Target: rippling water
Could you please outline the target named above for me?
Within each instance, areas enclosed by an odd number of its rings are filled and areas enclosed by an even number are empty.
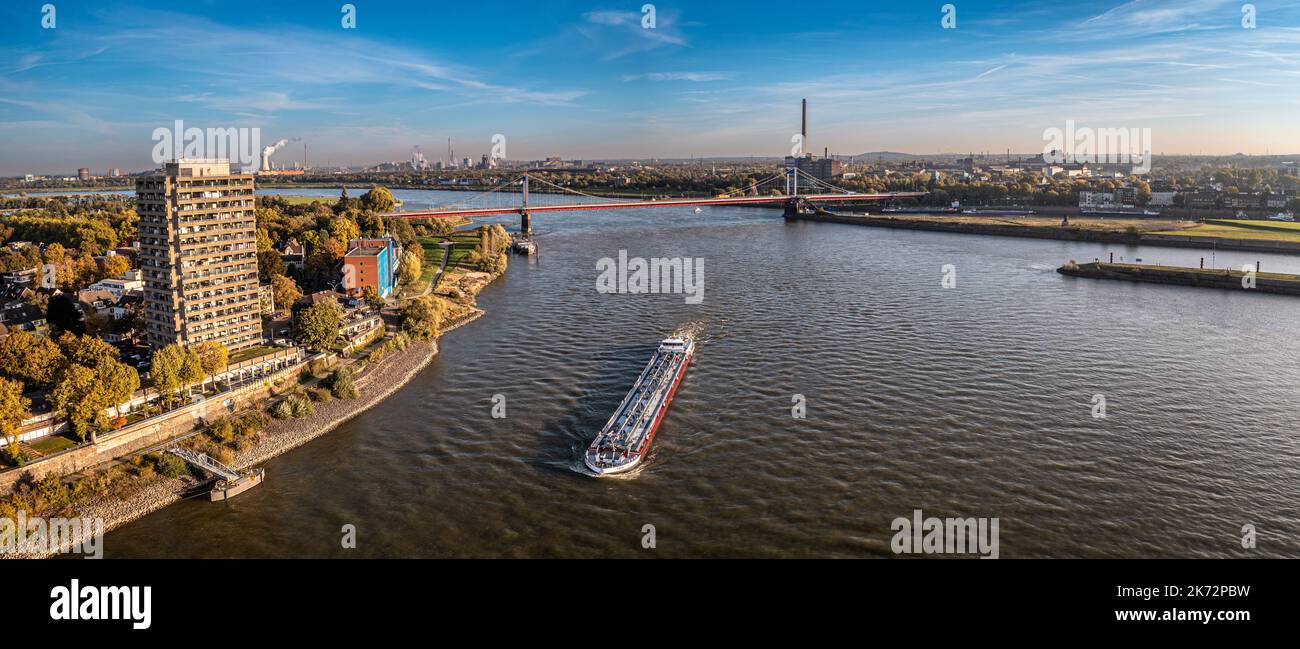
[[[111,533],[105,545],[108,556],[720,557],[890,556],[890,521],[920,508],[928,515],[999,517],[1001,557],[1300,556],[1299,354],[1295,344],[1300,301],[1285,297],[1065,278],[1053,270],[1068,258],[1121,257],[1195,266],[1203,252],[875,229],[833,224],[785,223],[775,211],[713,207],[698,215],[679,209],[541,216],[540,258],[513,260],[507,275],[479,296],[488,316],[443,338],[443,353],[402,391],[328,435],[267,464],[268,482],[228,504],[185,501]],[[697,355],[643,468],[631,479],[601,480],[582,474],[580,453],[620,400],[661,337],[686,324],[702,332]],[[690,306],[681,295],[603,295],[596,292],[596,259],[617,256],[621,248],[633,256],[705,258],[705,302]],[[1264,270],[1300,272],[1300,258],[1218,253],[1219,267],[1263,260]],[[1258,550],[1240,549],[1241,527],[1249,522],[1259,529]],[[340,527],[357,527],[358,549],[340,549]],[[657,549],[641,548],[642,526],[656,527]],[[944,264],[956,266],[956,288],[940,287]],[[490,417],[495,394],[506,397],[507,418]],[[1094,394],[1105,395],[1108,417],[1092,417]],[[796,393],[807,399],[807,418],[790,415]]]

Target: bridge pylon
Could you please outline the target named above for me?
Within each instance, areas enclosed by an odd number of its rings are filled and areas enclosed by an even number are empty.
[[[522,204],[519,211],[520,217],[520,228],[521,236],[526,237],[531,237],[531,217],[528,210],[529,188],[529,173],[525,170],[522,180]]]

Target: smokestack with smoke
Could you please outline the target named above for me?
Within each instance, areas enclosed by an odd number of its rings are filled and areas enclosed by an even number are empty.
[[[261,162],[261,171],[271,171],[270,156],[291,141],[289,139],[280,139],[270,146],[263,148]],[[292,141],[298,141],[302,138],[295,138]]]

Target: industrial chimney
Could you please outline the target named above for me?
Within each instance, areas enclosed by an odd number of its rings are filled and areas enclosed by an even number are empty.
[[[807,103],[806,98],[802,99],[801,120],[801,134],[803,141],[804,150],[807,150]]]

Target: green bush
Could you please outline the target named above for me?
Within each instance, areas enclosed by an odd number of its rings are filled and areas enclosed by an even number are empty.
[[[358,397],[358,391],[355,385],[350,369],[342,367],[335,370],[328,379],[327,383],[333,396],[340,399],[352,399]]]
[[[292,409],[287,398],[276,404],[271,411],[272,416],[278,419],[287,419],[292,418]]]
[[[309,399],[300,395],[292,395],[283,400],[272,409],[272,416],[281,419],[291,419],[307,417],[314,413],[314,407]]]
[[[220,463],[228,465],[233,462],[234,454],[232,450],[226,447],[217,447],[209,454]]]
[[[239,417],[235,422],[236,433],[245,437],[249,437],[261,431],[265,426],[266,422],[264,417],[261,413],[255,412],[250,412]]]
[[[314,407],[309,399],[299,396],[294,396],[287,400],[290,404],[290,410],[292,418],[302,418],[310,416],[314,413]]]
[[[180,477],[189,473],[188,465],[184,460],[170,453],[165,453],[160,456],[156,462],[158,472],[162,475],[169,478],[175,478]]]
[[[325,357],[315,359],[309,362],[308,369],[313,376],[320,376],[330,369],[332,363],[329,357]]]
[[[234,438],[236,433],[234,424],[228,419],[222,418],[213,422],[208,433],[217,441],[223,443],[229,442]]]
[[[312,401],[322,403],[330,401],[333,396],[331,390],[321,387],[308,389],[308,395]]]

